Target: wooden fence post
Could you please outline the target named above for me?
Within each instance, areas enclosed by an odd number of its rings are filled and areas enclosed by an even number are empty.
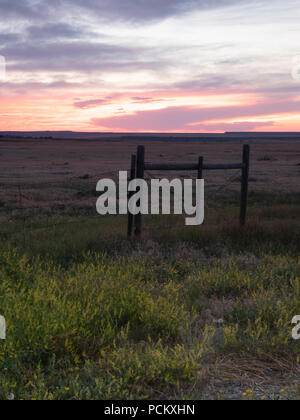
[[[145,147],[143,146],[138,146],[137,151],[137,155],[136,174],[136,178],[140,179],[144,179],[144,173],[145,167],[144,169],[145,159]],[[140,213],[135,216],[135,235],[139,237],[140,235],[141,237],[142,229],[142,214]]]
[[[130,181],[134,180],[136,177],[136,155],[132,155],[131,158],[131,164],[130,177]],[[128,238],[130,238],[132,234],[133,225],[134,221],[134,215],[130,213],[129,208],[128,211]],[[128,204],[130,199],[133,195],[133,192],[129,191],[131,192],[128,192]]]
[[[240,225],[245,227],[247,214],[248,198],[248,191],[249,179],[250,157],[250,146],[248,145],[244,145],[243,152],[243,166],[242,171],[241,192],[241,198],[240,219]]]

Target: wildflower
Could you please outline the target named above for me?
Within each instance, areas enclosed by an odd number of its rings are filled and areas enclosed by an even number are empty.
[[[70,391],[70,388],[69,387],[65,387],[65,391],[68,391],[66,392]]]

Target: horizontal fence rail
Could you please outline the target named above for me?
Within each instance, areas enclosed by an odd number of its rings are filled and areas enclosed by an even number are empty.
[[[153,163],[144,163],[144,167],[146,171],[197,171],[199,167],[199,164],[187,163],[176,164],[168,163],[163,163],[159,164]],[[246,166],[242,163],[233,163],[231,164],[203,164],[203,170],[233,170],[242,169]]]

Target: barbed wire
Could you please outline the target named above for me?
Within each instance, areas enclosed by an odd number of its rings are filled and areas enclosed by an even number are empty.
[[[239,181],[240,181],[241,177],[241,174],[239,169],[238,171],[236,171],[234,175],[233,175],[229,178],[225,180],[225,183],[220,186],[218,186],[216,191],[213,192],[217,193],[220,192],[220,191],[234,183],[234,182]],[[212,188],[214,187],[209,187]]]
[[[216,187],[218,188],[215,192],[215,193],[219,192],[223,189],[227,187],[237,181],[240,181],[241,176],[241,172],[240,169],[236,171],[235,172],[230,178],[229,178],[225,180],[225,184],[224,182],[221,186]],[[160,179],[160,177],[156,177],[151,174],[150,172],[146,171],[145,170],[145,174],[151,179],[155,179],[154,180]],[[213,188],[213,186],[210,186],[210,188]]]
[[[37,205],[29,206],[24,205],[24,199],[29,201],[33,199],[33,197],[29,197],[22,189],[22,185],[18,184],[18,200],[19,206],[10,210],[13,211],[20,211],[22,219],[20,218],[21,225],[19,230],[11,231],[0,231],[0,237],[10,237],[15,235],[28,233],[40,230],[49,230],[57,227],[74,225],[82,223],[87,219],[92,220],[99,219],[99,215],[89,215],[85,214],[69,215],[67,216],[74,217],[84,218],[84,220],[74,220],[56,223],[51,223],[34,227],[26,226],[26,217],[23,216],[24,212],[28,212],[34,210],[44,210],[46,215],[49,210],[49,206],[44,207],[44,208]],[[209,190],[216,194],[238,181],[240,181],[241,175],[240,170],[238,170],[232,175],[224,180],[226,181],[220,185],[212,185],[208,186]],[[156,176],[148,171],[145,171],[145,175],[151,180],[153,179],[158,180],[162,178],[161,176]],[[54,181],[43,182],[42,187],[49,186],[53,187],[57,186],[58,181]],[[67,183],[71,179],[82,180],[82,177],[72,177],[65,181]],[[42,184],[34,184],[26,184],[26,189],[30,188],[33,185],[39,185],[40,189]],[[272,179],[272,182],[280,185],[284,183]],[[55,204],[59,211],[59,206],[65,206],[65,204]],[[113,171],[100,173],[102,175],[109,174]],[[12,215],[8,221],[14,220]],[[64,184],[60,183],[61,188],[64,188]]]
[[[50,223],[42,226],[30,227],[26,226],[26,217],[23,217],[21,221],[21,225],[20,229],[11,232],[7,231],[0,231],[0,236],[6,237],[10,237],[15,235],[28,233],[39,230],[44,230],[53,229],[62,226],[66,226],[83,223],[83,220],[75,220],[56,223]],[[32,200],[32,198],[22,192],[22,187],[19,183],[18,188],[18,197],[19,207],[15,207],[12,211],[20,211],[22,217],[25,211],[26,212],[34,210],[39,210],[43,209],[46,213],[47,206],[46,208],[42,208],[36,205],[28,207],[23,205],[23,199],[28,200]],[[240,179],[240,169],[238,171],[224,182],[215,192],[216,194],[223,189],[230,185],[236,181]],[[85,215],[79,214],[75,216],[78,217],[91,220],[99,219],[99,215]],[[148,171],[145,171],[145,175],[150,179],[161,179],[161,177],[155,176]],[[57,182],[53,181],[54,182],[47,182],[43,183],[43,186],[55,186]],[[110,172],[106,172],[101,175],[112,173]],[[56,204],[58,207],[65,204]],[[27,184],[26,187],[30,189],[30,185]],[[77,180],[81,178],[76,177]],[[12,217],[9,221],[13,220]],[[75,177],[71,178],[75,180]]]

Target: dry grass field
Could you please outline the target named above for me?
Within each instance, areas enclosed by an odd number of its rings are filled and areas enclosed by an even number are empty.
[[[300,142],[267,142],[251,141],[251,165],[248,224],[243,230],[238,226],[240,174],[222,171],[205,173],[206,191],[206,216],[204,225],[194,228],[184,226],[182,216],[148,216],[144,218],[144,235],[139,241],[126,239],[126,217],[96,216],[96,182],[102,177],[116,177],[119,170],[129,169],[130,156],[140,142],[47,140],[0,140],[0,312],[7,320],[7,340],[0,343],[0,399],[7,399],[143,399],[270,399],[300,399],[300,341],[291,339],[292,318],[300,312]],[[201,154],[208,163],[240,162],[243,145],[237,142],[205,143],[178,143],[146,141],[146,160],[157,162],[195,162]],[[152,176],[166,176],[162,172]]]
[[[1,187],[0,200],[8,208],[15,208],[20,206],[20,189],[23,196],[22,203],[24,207],[38,206],[40,208],[58,205],[73,207],[94,206],[94,198],[88,193],[95,189],[95,185],[98,179],[105,177],[116,178],[119,170],[128,170],[130,165],[130,155],[136,151],[136,147],[139,141],[85,140],[27,140],[0,139],[0,157],[1,161],[0,180]],[[251,171],[250,176],[251,188],[256,191],[293,192],[300,192],[300,142],[266,141],[261,142],[251,140]],[[146,147],[146,160],[156,162],[197,162],[198,156],[203,155],[206,163],[241,162],[242,146],[239,142],[177,142],[173,144],[169,142],[148,141],[144,143]],[[206,186],[208,190],[215,187],[222,186],[233,174],[221,171],[205,172]],[[152,176],[186,176],[187,173],[177,174],[153,173]],[[240,185],[234,185],[230,188],[237,189]]]

